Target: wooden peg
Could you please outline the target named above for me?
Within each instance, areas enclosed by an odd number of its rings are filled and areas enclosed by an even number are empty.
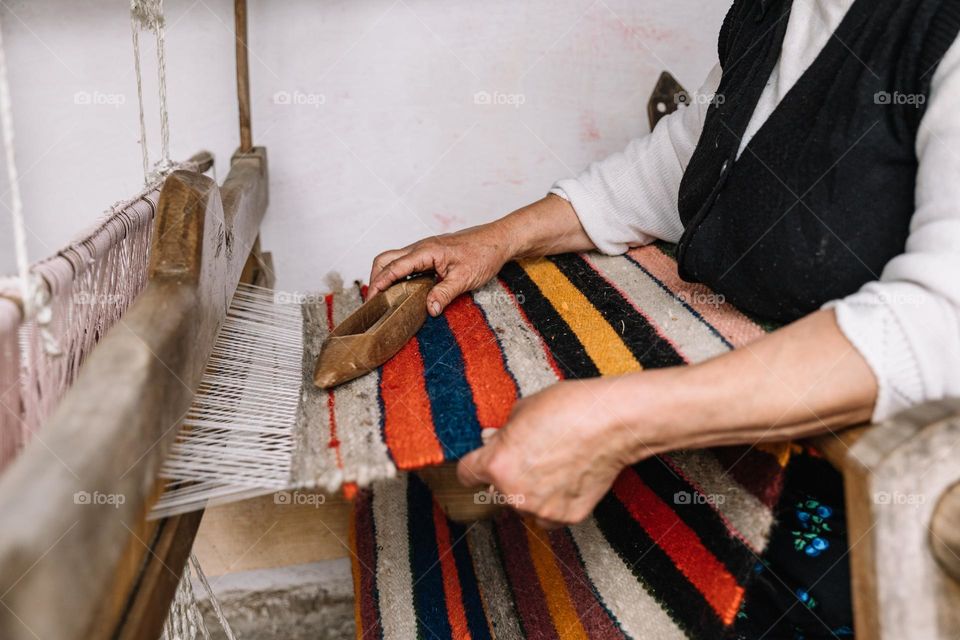
[[[426,320],[426,296],[435,282],[432,276],[421,276],[397,283],[367,301],[333,330],[324,342],[317,360],[313,381],[317,387],[325,389],[334,387],[372,371],[395,355],[417,332]]]

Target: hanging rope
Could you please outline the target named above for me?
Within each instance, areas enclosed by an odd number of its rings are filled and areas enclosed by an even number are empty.
[[[19,285],[25,313],[29,318],[33,309],[33,293],[31,289],[29,277],[29,263],[27,255],[27,245],[22,201],[19,186],[19,178],[16,163],[14,143],[14,132],[11,97],[8,80],[6,58],[2,35],[2,23],[0,23],[0,116],[10,197],[10,210],[12,219],[16,261],[19,278]]]
[[[169,143],[169,122],[167,106],[167,88],[165,66],[165,20],[163,8],[163,0],[131,0],[131,26],[137,90],[142,157],[145,184],[155,181],[172,170],[173,164],[170,158]],[[158,92],[160,126],[161,158],[152,169],[150,167],[145,120],[139,31],[150,31],[154,33],[156,41]]]
[[[10,197],[10,211],[12,220],[15,255],[24,319],[35,319],[39,328],[44,351],[49,355],[60,355],[60,347],[48,328],[53,314],[48,303],[49,296],[41,278],[30,271],[22,200],[16,160],[11,93],[9,85],[5,50],[2,34],[2,22],[0,22],[0,129],[3,135],[4,151]]]

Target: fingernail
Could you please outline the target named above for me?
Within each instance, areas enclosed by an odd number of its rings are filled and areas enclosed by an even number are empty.
[[[433,301],[431,304],[431,310],[433,315],[435,316],[439,315],[440,311],[440,305],[437,301]]]
[[[491,428],[484,428],[481,432],[481,438],[483,443],[487,443],[490,439],[496,435],[499,429]]]

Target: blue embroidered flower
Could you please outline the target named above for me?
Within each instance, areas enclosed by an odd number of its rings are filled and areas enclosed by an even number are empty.
[[[802,552],[809,557],[817,557],[830,546],[829,542],[822,534],[832,532],[831,526],[827,521],[834,513],[832,508],[815,500],[810,499],[796,503],[795,515],[800,528],[792,532],[795,550]]]
[[[817,601],[812,597],[808,591],[802,588],[798,588],[795,593],[798,598],[808,609],[814,609],[817,605]]]

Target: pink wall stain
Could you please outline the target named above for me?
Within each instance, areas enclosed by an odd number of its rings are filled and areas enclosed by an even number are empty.
[[[463,218],[455,214],[448,214],[436,213],[432,215],[439,225],[441,232],[448,232],[466,226]]]
[[[583,143],[593,143],[601,140],[601,134],[594,116],[593,112],[582,112],[580,116],[580,138]]]

